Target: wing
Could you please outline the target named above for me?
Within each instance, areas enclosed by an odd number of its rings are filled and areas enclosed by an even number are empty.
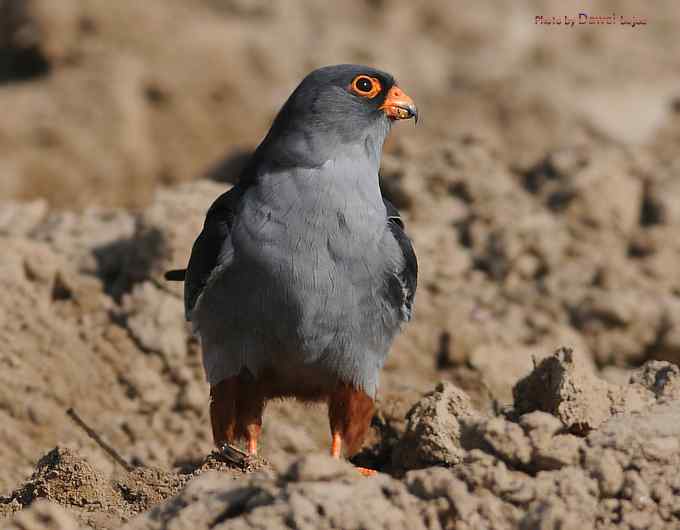
[[[242,195],[242,189],[237,185],[216,199],[208,211],[203,229],[194,243],[184,279],[184,295],[186,320],[191,320],[191,313],[206,284],[212,273],[218,266],[226,263],[231,257],[232,252],[231,243],[231,230]],[[168,275],[178,271],[168,271]]]
[[[383,197],[383,200],[386,208],[388,225],[403,254],[404,260],[403,269],[388,280],[388,290],[390,298],[393,302],[401,308],[402,320],[407,321],[411,320],[413,306],[417,285],[418,265],[416,256],[411,241],[406,234],[404,230],[405,226],[399,212],[393,204]]]

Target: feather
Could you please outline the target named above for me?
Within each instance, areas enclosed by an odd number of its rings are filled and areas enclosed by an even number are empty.
[[[405,226],[396,207],[389,201],[383,197],[386,209],[388,226],[397,242],[402,252],[404,260],[403,268],[391,278],[388,281],[388,288],[390,295],[390,299],[401,308],[402,320],[406,322],[411,319],[417,283],[418,267],[417,259],[411,241],[405,233]]]
[[[181,282],[185,281],[186,273],[186,269],[176,269],[170,270],[165,272],[164,277],[166,281],[170,281]]]
[[[231,246],[230,235],[238,205],[243,195],[243,188],[237,185],[217,198],[208,211],[203,229],[194,243],[185,278],[185,311],[186,319],[190,322],[193,309],[212,273],[230,253],[230,248],[224,248]]]

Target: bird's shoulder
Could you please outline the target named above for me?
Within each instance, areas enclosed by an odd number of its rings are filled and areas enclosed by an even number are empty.
[[[387,287],[390,300],[400,308],[402,320],[407,322],[411,319],[417,286],[418,268],[417,258],[411,241],[405,230],[405,224],[398,210],[390,201],[383,197],[386,210],[388,228],[398,245],[403,257],[403,266],[388,279]]]
[[[227,191],[221,194],[211,205],[207,212],[204,227],[210,229],[231,229],[232,224],[242,198],[244,189],[241,185],[237,184]]]

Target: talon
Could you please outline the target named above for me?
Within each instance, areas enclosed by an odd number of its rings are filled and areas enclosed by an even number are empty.
[[[257,456],[258,452],[258,446],[257,438],[250,438],[247,442],[247,450],[248,456],[252,457]]]
[[[332,437],[331,456],[334,458],[340,458],[342,450],[342,439],[340,433],[333,433]]]

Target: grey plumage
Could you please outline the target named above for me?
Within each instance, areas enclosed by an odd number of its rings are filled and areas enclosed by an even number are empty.
[[[364,67],[345,65],[314,71],[299,86],[281,110],[266,138],[255,152],[239,183],[216,200],[207,214],[203,230],[194,244],[185,279],[185,312],[201,339],[206,376],[211,385],[246,371],[256,378],[265,369],[274,374],[282,387],[302,388],[346,382],[374,397],[377,389],[379,373],[400,324],[410,318],[416,287],[417,261],[398,212],[380,193],[378,172],[383,143],[391,122],[375,103],[370,105],[346,90],[346,85],[359,71],[380,78],[385,92],[395,83],[390,75]]]

